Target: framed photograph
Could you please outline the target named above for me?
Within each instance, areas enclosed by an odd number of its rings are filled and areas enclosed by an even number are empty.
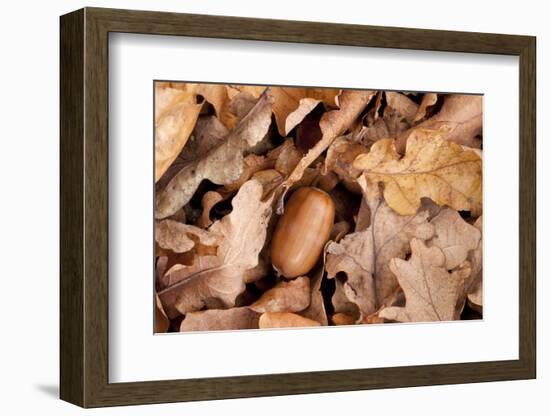
[[[60,344],[61,398],[83,407],[92,407],[536,378],[535,201],[535,37],[106,9],[86,8],[61,16],[61,265]]]

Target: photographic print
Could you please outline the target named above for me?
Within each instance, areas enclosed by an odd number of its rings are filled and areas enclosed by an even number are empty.
[[[482,95],[427,92],[370,90],[291,86],[249,85],[154,81],[154,126],[155,258],[155,333],[383,324],[483,319],[482,285]]]

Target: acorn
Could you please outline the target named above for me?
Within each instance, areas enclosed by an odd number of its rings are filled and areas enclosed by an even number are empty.
[[[326,192],[314,187],[303,187],[296,190],[287,201],[283,215],[279,219],[272,238],[271,255],[273,267],[281,275],[287,278],[294,278],[308,273],[316,264],[330,235],[334,223],[335,207],[333,200]]]

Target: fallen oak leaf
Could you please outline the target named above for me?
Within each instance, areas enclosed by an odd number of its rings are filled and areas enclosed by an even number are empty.
[[[173,177],[187,165],[192,162],[205,156],[210,150],[223,142],[229,131],[220,121],[216,116],[199,116],[194,129],[185,146],[177,157],[155,185],[155,189],[157,193],[163,190]]]
[[[400,259],[392,259],[389,264],[391,271],[396,275],[400,285],[404,292],[406,301],[404,307],[388,307],[381,310],[378,314],[379,318],[402,322],[443,321],[460,319],[457,311],[457,304],[462,294],[464,282],[470,272],[469,266],[449,273],[445,268],[445,256],[439,247],[427,247],[420,239],[413,239],[411,243],[412,255],[408,261]]]
[[[245,307],[239,308],[223,309],[214,309],[187,313],[180,326],[180,332],[193,331],[237,330],[238,329],[259,329],[259,314]]]
[[[253,311],[261,313],[268,312],[298,312],[307,308],[310,303],[310,283],[309,278],[305,276],[301,276],[289,281],[284,281],[280,282],[274,287],[264,292],[260,298],[248,307]]]
[[[481,237],[481,232],[475,227],[469,224],[455,211],[449,208],[443,208],[436,217],[432,219],[431,223],[435,228],[435,234],[433,238],[427,242],[427,246],[437,246],[442,250],[446,258],[445,267],[448,271],[454,269],[464,262],[467,258],[470,251],[478,247]]]
[[[480,141],[477,137],[482,131],[482,109],[483,97],[480,95],[467,95],[453,94],[444,97],[443,105],[438,113],[418,125],[417,127],[428,129],[437,129],[446,128],[446,133],[441,138],[474,148],[480,148]],[[399,152],[403,151],[409,138],[409,133],[405,132],[396,140],[396,147]]]
[[[346,236],[338,243],[330,243],[327,248],[327,255],[326,268],[329,278],[334,278],[337,274],[342,272],[346,274],[348,280],[342,284],[342,290],[348,300],[358,306],[363,316],[367,316],[375,312],[379,307],[390,303],[398,286],[397,280],[389,267],[390,260],[394,258],[404,258],[410,251],[409,241],[414,238],[422,240],[430,239],[434,233],[434,226],[428,223],[428,212],[422,210],[411,216],[401,216],[395,213],[379,196],[378,186],[362,177],[359,181],[364,190],[364,196],[370,211],[370,225],[363,231],[354,232]]]
[[[169,330],[170,323],[157,294],[155,294],[155,301],[156,305],[155,312],[155,333],[165,333]]]
[[[166,250],[170,250],[175,253],[183,253],[192,249],[198,241],[204,245],[213,246],[218,244],[218,236],[212,234],[196,226],[185,224],[172,220],[168,219],[156,222],[155,227],[155,239],[161,248]]]
[[[405,155],[402,159],[397,152],[393,140],[385,139],[375,142],[368,154],[359,155],[354,162],[354,167],[363,170],[363,174],[368,180],[385,183],[384,197],[389,206],[402,215],[414,215],[420,206],[422,197],[428,197],[439,205],[447,205],[456,210],[463,210],[477,212],[481,211],[482,195],[482,161],[476,153],[467,150],[453,142],[443,139],[439,130],[422,132],[409,138]]]
[[[482,259],[482,254],[483,248],[482,239],[481,237],[476,248],[468,253],[468,260],[471,264],[472,270],[470,277],[466,282],[465,291],[467,298],[471,305],[480,312],[483,304],[482,268],[483,264]],[[482,217],[480,216],[473,225],[477,230],[482,231]]]
[[[394,110],[399,114],[404,117],[411,125],[416,115],[419,107],[414,101],[413,101],[404,94],[396,92],[386,91],[385,94],[387,105]]]
[[[256,181],[252,180],[244,183],[232,202],[233,208],[232,212],[210,226],[208,232],[216,236],[218,240],[218,247],[216,256],[197,257],[194,264],[190,266],[181,266],[175,271],[184,276],[175,283],[160,292],[159,295],[168,316],[172,318],[178,315],[199,310],[206,305],[207,299],[212,298],[219,300],[225,307],[233,307],[236,297],[245,289],[244,276],[248,270],[252,269],[258,265],[258,257],[265,243],[268,223],[271,216],[272,197],[265,201],[261,200],[263,192],[262,185]]]
[[[192,92],[167,87],[167,88],[155,86],[155,183],[159,180],[184,147],[194,127],[202,107],[203,102],[197,102],[197,96]]]
[[[259,329],[274,328],[306,327],[320,326],[320,323],[311,319],[306,318],[294,313],[288,312],[266,312],[261,315],[259,319]]]
[[[269,96],[263,95],[258,101],[254,107],[227,136],[224,142],[212,149],[201,159],[192,161],[181,169],[167,185],[165,189],[157,195],[155,216],[159,219],[167,217],[189,202],[199,185],[206,178],[216,184],[223,185],[228,184],[238,179],[243,172],[244,164],[243,152],[257,144],[266,134],[271,123],[271,102]]]

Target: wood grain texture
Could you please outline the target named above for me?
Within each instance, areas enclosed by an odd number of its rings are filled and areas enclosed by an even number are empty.
[[[61,17],[61,302],[60,309],[61,331],[61,398],[84,407],[90,407],[338,391],[535,378],[536,359],[535,308],[535,104],[535,37],[304,22],[88,8]],[[520,296],[520,340],[518,360],[336,371],[128,383],[109,383],[108,378],[108,32],[117,32],[360,46],[515,55],[520,57],[520,267],[519,274]]]
[[[60,398],[82,406],[84,395],[83,388],[85,370],[82,353],[84,346],[84,324],[83,305],[84,301],[83,280],[84,229],[83,224],[83,143],[84,116],[83,111],[84,99],[83,95],[84,89],[83,69],[84,65],[84,11],[78,11],[61,19],[60,26],[61,33],[60,40],[60,168],[60,322]]]

